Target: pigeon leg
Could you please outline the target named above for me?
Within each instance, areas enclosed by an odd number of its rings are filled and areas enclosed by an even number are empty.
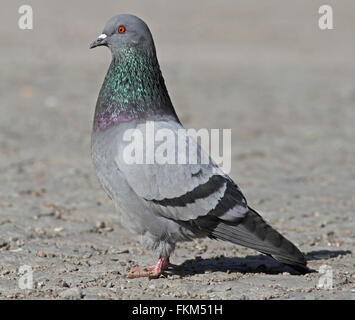
[[[132,268],[128,274],[127,273],[127,278],[132,278],[147,277],[151,279],[158,278],[162,275],[166,276],[165,272],[169,267],[174,268],[179,268],[179,266],[174,265],[170,263],[169,258],[169,257],[165,258],[159,258],[157,265],[153,266],[142,267],[138,267]]]

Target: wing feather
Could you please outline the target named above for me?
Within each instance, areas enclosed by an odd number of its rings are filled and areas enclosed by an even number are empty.
[[[154,213],[170,219],[186,221],[210,214],[229,221],[243,217],[248,210],[246,200],[236,184],[206,155],[198,143],[191,137],[186,137],[186,145],[189,152],[196,152],[197,163],[178,164],[179,152],[185,152],[175,147],[175,159],[177,164],[160,163],[149,164],[127,163],[123,158],[125,143],[120,144],[116,161],[118,168],[124,175],[131,188],[147,205]],[[168,129],[173,132],[176,140],[178,139],[178,130],[184,128],[177,122],[163,122],[154,122],[154,132],[163,129]],[[145,140],[147,137],[146,130],[147,122],[137,126]],[[155,142],[155,151],[164,142]],[[201,163],[205,158],[209,159],[208,163]],[[147,150],[143,150],[144,156]]]

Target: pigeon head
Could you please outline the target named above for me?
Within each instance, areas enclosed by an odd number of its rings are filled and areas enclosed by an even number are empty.
[[[107,73],[98,98],[95,113],[94,126],[95,130],[103,130],[113,125],[137,119],[143,120],[154,119],[171,118],[178,119],[167,91],[158,61],[152,36],[148,27],[143,21],[134,15],[126,14],[120,14],[111,18],[107,23],[101,35],[91,44],[90,48],[101,46],[106,46],[112,51],[112,61]]]
[[[128,48],[140,47],[144,46],[147,50],[151,49],[155,52],[152,36],[149,29],[143,20],[133,15],[127,14],[120,14],[109,19],[102,33],[90,46],[91,49],[100,46],[107,46],[111,51],[113,56],[119,55],[120,53]]]

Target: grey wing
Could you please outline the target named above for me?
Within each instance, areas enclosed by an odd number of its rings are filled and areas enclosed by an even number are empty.
[[[208,163],[186,164],[127,164],[123,157],[124,143],[119,150],[116,162],[118,167],[123,173],[128,183],[132,189],[152,210],[156,214],[171,219],[179,221],[186,221],[193,220],[208,215],[212,215],[226,221],[233,221],[243,217],[248,211],[248,207],[245,199],[238,187],[207,155]],[[162,128],[167,128],[176,133],[180,125],[176,123],[165,122],[155,123],[156,127],[155,130]],[[198,160],[204,153],[197,141],[189,137],[188,144],[189,150],[195,150],[199,155]],[[145,130],[141,128],[141,132],[145,132]]]
[[[175,220],[186,221],[209,216],[217,217],[225,221],[236,221],[240,218],[243,218],[248,211],[246,201],[239,189],[228,177],[220,175],[212,175],[208,181],[199,185],[191,191],[187,192],[181,196],[159,200],[153,199],[149,201],[151,206],[155,208],[162,215],[168,218],[172,218]]]

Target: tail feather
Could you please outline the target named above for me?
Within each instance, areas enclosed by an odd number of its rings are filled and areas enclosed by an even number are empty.
[[[304,256],[297,247],[279,233],[264,221],[262,217],[255,211],[249,207],[250,210],[242,220],[236,223],[224,221],[222,221],[212,230],[211,235],[217,238],[257,250],[258,251],[271,256],[277,260],[292,267],[301,272],[305,272],[308,270]]]

